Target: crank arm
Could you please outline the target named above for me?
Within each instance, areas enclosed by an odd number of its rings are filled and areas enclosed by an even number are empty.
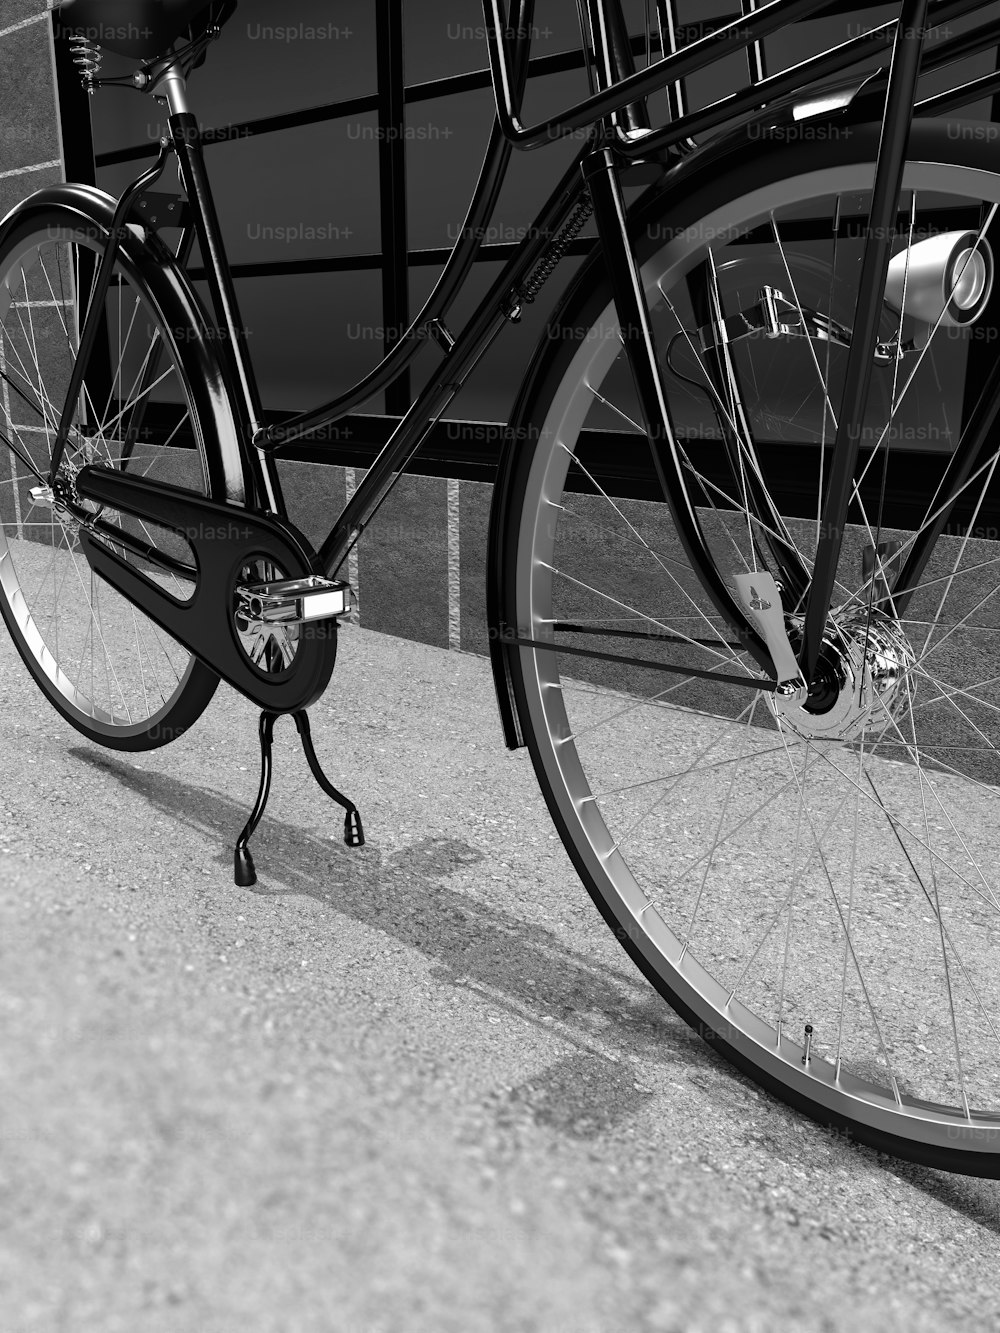
[[[179,599],[135,567],[96,534],[81,527],[79,541],[92,570],[220,676],[262,708],[281,714],[306,708],[320,696],[330,680],[336,655],[336,620],[326,619],[297,627],[294,657],[282,671],[268,671],[253,662],[241,645],[236,622],[241,570],[252,560],[272,561],[290,579],[309,579],[322,574],[319,559],[304,536],[286,521],[210,500],[161,482],[125,475],[116,470],[92,465],[82,468],[75,480],[79,496],[179,534],[193,550],[196,575],[194,594],[187,600]]]

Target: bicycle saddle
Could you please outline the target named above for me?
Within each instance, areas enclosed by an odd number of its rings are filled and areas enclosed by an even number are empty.
[[[66,27],[80,32],[96,44],[109,51],[139,60],[149,60],[167,52],[199,13],[209,8],[214,0],[65,0],[59,7],[61,20]]]

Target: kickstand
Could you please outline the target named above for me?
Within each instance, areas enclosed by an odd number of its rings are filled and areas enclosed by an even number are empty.
[[[253,886],[257,879],[253,860],[248,843],[263,814],[269,795],[272,771],[272,745],[274,724],[279,714],[264,709],[260,714],[259,733],[261,752],[261,776],[258,794],[253,810],[237,842],[234,854],[234,878],[237,885],[243,887]],[[360,816],[354,804],[333,786],[323,772],[314,749],[307,712],[299,709],[293,716],[309,768],[321,789],[346,811],[344,841],[349,846],[363,846],[365,841]]]

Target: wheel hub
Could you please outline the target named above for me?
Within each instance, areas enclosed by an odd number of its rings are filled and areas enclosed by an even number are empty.
[[[888,619],[860,614],[829,627],[823,638],[817,669],[809,688],[803,686],[788,693],[776,692],[772,697],[772,707],[777,720],[805,739],[852,741],[861,738],[866,731],[881,731],[909,708],[915,692],[915,655],[900,627]],[[789,643],[797,653],[801,645],[803,620],[794,616],[787,621]]]

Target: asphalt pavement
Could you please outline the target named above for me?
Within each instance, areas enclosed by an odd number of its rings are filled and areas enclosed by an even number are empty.
[[[278,723],[272,802],[253,844],[260,880],[252,889],[233,885],[231,849],[257,789],[256,713],[225,687],[190,734],[166,749],[136,756],[100,750],[68,727],[37,693],[5,634],[0,639],[0,1333],[369,1333],[534,1330],[552,1333],[995,1330],[999,1325],[1000,1187],[900,1163],[825,1132],[755,1089],[685,1028],[633,968],[590,904],[550,823],[526,753],[504,750],[486,660],[345,626],[335,679],[312,715],[316,745],[333,782],[359,804],[368,841],[360,850],[344,846],[342,813],[313,785],[289,720]]]

